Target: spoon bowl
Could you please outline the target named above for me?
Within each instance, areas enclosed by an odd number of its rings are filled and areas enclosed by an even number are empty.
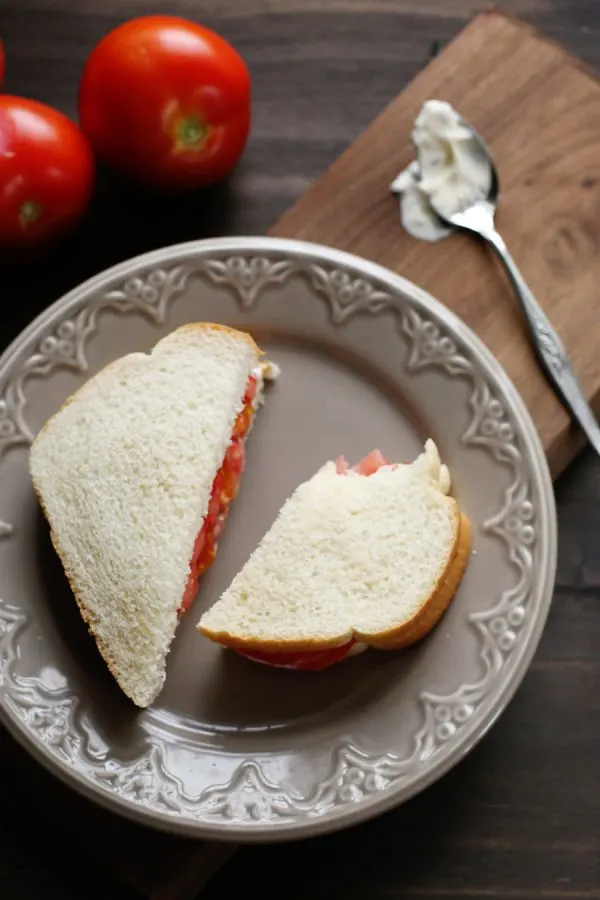
[[[450,217],[446,219],[431,199],[430,201],[435,212],[444,224],[482,235],[484,230],[495,230],[494,219],[500,191],[499,175],[490,151],[486,143],[479,133],[467,122],[461,118],[461,124],[471,133],[474,149],[489,168],[490,174],[490,187],[486,198],[479,200],[455,213]]]

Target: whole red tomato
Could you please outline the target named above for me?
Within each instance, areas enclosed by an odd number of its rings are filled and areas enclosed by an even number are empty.
[[[79,90],[79,113],[81,126],[101,161],[136,180],[163,188],[199,187],[223,178],[235,165],[244,150],[250,127],[250,77],[243,59],[225,40],[211,30],[178,17],[148,16],[129,21],[106,35],[93,50],[85,66]]]
[[[74,123],[60,112],[40,103],[19,97],[0,95],[0,247],[22,247],[37,244],[63,232],[75,223],[85,210],[92,191],[94,176],[93,156],[87,141]]]

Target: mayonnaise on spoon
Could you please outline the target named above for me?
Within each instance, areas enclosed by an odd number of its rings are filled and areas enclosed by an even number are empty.
[[[392,192],[400,194],[401,220],[404,228],[414,237],[435,242],[448,235],[451,229],[442,222],[433,209],[433,204],[446,219],[487,196],[491,186],[491,170],[488,159],[481,152],[479,143],[451,105],[444,101],[430,100],[423,105],[415,123],[412,138],[418,157],[390,185]]]

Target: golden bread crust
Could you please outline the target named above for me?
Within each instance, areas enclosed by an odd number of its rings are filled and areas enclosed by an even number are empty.
[[[471,548],[471,526],[467,517],[456,508],[457,514],[457,524],[455,540],[445,568],[433,592],[413,617],[392,630],[377,634],[363,634],[352,631],[338,635],[329,640],[309,639],[292,643],[274,640],[243,640],[225,632],[215,632],[199,624],[196,626],[199,633],[229,649],[261,653],[300,653],[333,649],[344,645],[354,638],[359,642],[374,648],[385,650],[399,649],[421,640],[432,630],[450,604],[461,581],[469,559]]]

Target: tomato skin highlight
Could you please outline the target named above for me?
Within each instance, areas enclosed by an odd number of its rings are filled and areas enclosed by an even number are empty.
[[[99,158],[108,166],[143,184],[168,189],[198,188],[220,180],[236,165],[245,147],[250,129],[251,111],[250,75],[243,59],[227,41],[209,29],[176,16],[147,16],[128,21],[107,34],[94,48],[85,65],[79,89],[79,115],[82,128]]]
[[[0,247],[19,249],[41,244],[66,232],[82,217],[92,193],[94,178],[94,160],[88,142],[74,123],[59,111],[38,102],[8,95],[0,95]]]

